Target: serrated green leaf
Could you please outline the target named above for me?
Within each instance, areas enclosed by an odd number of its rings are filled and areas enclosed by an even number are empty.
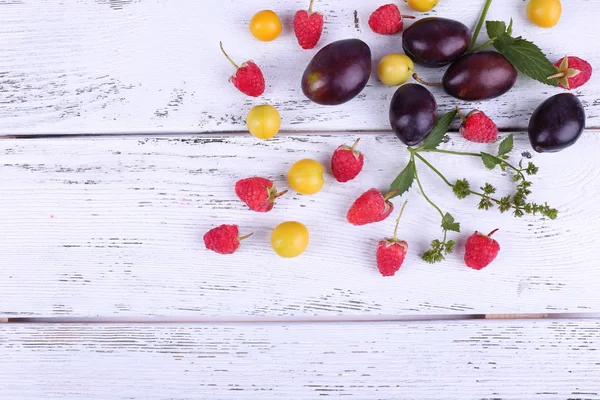
[[[514,139],[513,134],[511,134],[507,137],[500,143],[499,148],[498,154],[499,156],[503,156],[511,152],[514,146]]]
[[[505,33],[499,37],[493,44],[496,49],[512,64],[522,73],[542,83],[552,86],[558,86],[556,79],[546,79],[551,75],[555,74],[556,70],[552,64],[538,46],[520,37],[516,39]]]
[[[442,229],[449,231],[460,232],[460,223],[456,222],[454,218],[451,214],[447,213],[443,216],[442,223]]]
[[[450,126],[457,115],[457,111],[454,110],[447,113],[439,119],[433,128],[425,139],[421,147],[427,149],[433,149],[437,148],[442,141],[445,135],[448,131]]]
[[[513,20],[511,17],[509,25],[506,32],[507,32],[508,35],[512,35],[513,31]]]
[[[415,163],[413,159],[411,159],[405,168],[396,178],[393,182],[390,187],[390,192],[396,192],[388,198],[391,198],[402,195],[404,193],[409,190],[413,183],[415,176]]]
[[[490,154],[483,152],[480,153],[483,162],[486,167],[487,168],[491,170],[495,168],[496,166],[500,164],[500,161],[495,157]]]
[[[498,38],[503,35],[506,31],[506,26],[505,22],[501,21],[486,21],[486,28],[489,38]]]

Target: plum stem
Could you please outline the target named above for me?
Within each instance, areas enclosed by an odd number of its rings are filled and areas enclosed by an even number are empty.
[[[223,47],[222,41],[221,43],[220,41],[220,46],[221,50],[225,56],[231,63],[236,69],[239,69],[239,67],[228,55],[225,51]]]
[[[413,79],[422,84],[428,86],[437,86],[435,87],[443,86],[443,83],[440,82],[438,83],[427,82],[423,80],[419,77],[417,73],[415,73],[412,75]]]
[[[410,15],[402,15],[403,20],[405,18],[411,19],[415,19],[417,17]]]
[[[484,22],[485,22],[486,17],[492,2],[492,0],[486,0],[486,2],[482,11],[482,13],[479,19],[472,37],[471,43],[469,47],[469,51],[471,51],[474,47]]]
[[[393,236],[393,241],[397,241],[397,233],[401,217],[402,217],[404,210],[407,204],[407,201],[405,201],[402,207],[399,215],[396,221],[396,223]]]

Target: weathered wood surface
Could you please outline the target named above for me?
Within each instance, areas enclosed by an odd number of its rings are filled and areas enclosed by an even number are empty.
[[[600,399],[600,322],[588,320],[536,321],[477,321],[450,323],[293,324],[211,325],[31,325],[0,324],[0,378],[3,400],[42,399],[52,398],[69,399],[263,399],[280,398],[291,399],[344,398],[394,400],[399,399]]]
[[[397,315],[463,313],[494,313],[600,312],[600,272],[597,248],[600,178],[595,159],[600,150],[600,138],[593,132],[586,132],[577,145],[559,154],[532,155],[541,172],[534,179],[532,200],[549,201],[561,211],[556,221],[529,217],[518,219],[492,211],[477,211],[475,199],[457,200],[436,175],[419,166],[427,193],[462,223],[463,233],[457,236],[458,250],[443,263],[429,266],[418,258],[431,240],[441,235],[439,217],[414,188],[406,197],[409,202],[399,235],[409,241],[409,254],[398,276],[384,280],[375,269],[374,254],[377,241],[392,234],[395,219],[358,228],[347,224],[345,214],[353,199],[372,186],[385,190],[409,158],[405,150],[391,134],[366,134],[361,136],[361,147],[368,157],[364,172],[354,181],[341,185],[327,174],[325,190],[314,196],[284,195],[271,213],[259,214],[250,211],[237,199],[232,186],[241,177],[259,175],[273,178],[281,189],[286,188],[285,173],[292,163],[307,156],[327,164],[332,151],[341,143],[351,143],[357,136],[344,134],[284,135],[266,143],[244,135],[139,139],[134,137],[0,140],[0,222],[1,281],[0,317],[23,316],[282,316]],[[502,195],[511,192],[510,176],[499,171],[489,172],[475,159],[445,155],[428,157],[453,180],[467,176],[475,186],[491,181]],[[312,236],[308,251],[296,259],[279,259],[269,247],[270,229],[290,218],[307,224]],[[466,268],[462,260],[464,241],[474,230],[487,231],[500,227],[497,237],[503,247],[497,260],[488,269],[478,272]],[[202,234],[220,223],[239,223],[243,232],[255,232],[234,256],[220,256],[204,249]],[[465,151],[493,150],[491,146],[471,144],[454,137],[444,148]],[[525,134],[516,134],[515,160],[530,147]]]
[[[290,28],[294,12],[307,6],[308,0],[273,1],[103,0],[62,1],[8,0],[0,3],[0,134],[105,133],[245,131],[245,115],[253,105],[267,102],[276,106],[282,114],[284,130],[372,130],[389,129],[387,110],[394,89],[383,87],[373,75],[367,88],[357,99],[339,107],[323,107],[310,103],[301,92],[299,82],[303,70],[317,50],[305,51],[299,48]],[[563,16],[558,26],[550,30],[534,27],[525,17],[525,4],[522,0],[494,1],[488,19],[515,20],[515,33],[535,42],[555,61],[567,54],[587,58],[595,68],[600,64],[600,54],[589,42],[600,34],[599,19],[600,1],[565,2]],[[361,38],[372,47],[374,66],[386,53],[402,51],[400,36],[385,37],[373,34],[367,24],[368,16],[381,3],[358,0],[318,0],[315,7],[326,15],[325,31],[319,48],[332,41],[352,37]],[[500,99],[469,105],[458,102],[466,108],[479,107],[493,117],[501,128],[525,128],[532,110],[545,99],[561,91],[521,77],[514,89]],[[218,40],[223,40],[232,57],[241,62],[251,57],[263,68],[267,81],[267,92],[260,99],[250,99],[236,91],[228,81],[232,68],[219,51]],[[255,11],[270,7],[280,14],[285,25],[282,37],[271,43],[258,42],[248,32],[247,23]],[[422,16],[436,15],[458,19],[472,28],[480,12],[481,2],[463,2],[441,1],[434,12]],[[595,75],[590,83],[575,92],[583,100],[588,116],[588,128],[600,126],[599,81]],[[435,88],[433,92],[438,98],[440,113],[453,108],[457,102]],[[424,79],[440,80],[443,70],[419,68]],[[401,3],[402,12],[410,14],[408,7]]]

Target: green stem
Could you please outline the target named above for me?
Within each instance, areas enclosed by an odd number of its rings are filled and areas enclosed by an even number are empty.
[[[417,157],[425,164],[443,180],[448,186],[453,187],[455,186],[436,168],[423,157],[417,153],[415,153],[416,158]],[[489,197],[489,196],[482,193],[473,191],[474,190],[469,190],[470,194],[476,195],[480,197],[486,197],[497,204],[499,204],[500,200],[493,198]]]
[[[448,186],[452,187],[454,186],[443,174],[423,157],[419,154],[415,152],[415,156],[418,158],[425,164],[443,180]]]
[[[486,17],[492,2],[492,0],[486,0],[482,13],[476,26],[475,30],[473,34],[471,43],[469,48],[470,52],[474,47],[484,22],[485,22]]]
[[[393,240],[396,241],[397,239],[397,233],[401,217],[402,217],[404,210],[407,204],[407,201],[405,201],[402,207],[399,215],[396,221],[396,223],[393,236]]]
[[[434,149],[420,149],[417,151],[422,152],[434,152],[448,154],[459,155],[472,156],[477,157],[481,157],[480,153],[460,152],[448,150]]]
[[[490,45],[496,40],[497,40],[497,37],[493,37],[495,38],[490,39],[479,46],[472,50],[469,51],[472,52],[476,52],[480,50],[482,50]]]
[[[252,233],[242,236],[238,237],[238,240],[241,241],[247,238],[248,238],[254,234]]]
[[[239,67],[229,56],[224,49],[222,42],[220,42],[220,48],[222,52],[225,56],[236,69],[239,69]]]
[[[444,85],[443,84],[442,82],[429,82],[422,80],[416,72],[412,74],[412,76],[414,80],[426,86],[436,87],[440,87]]]
[[[418,175],[416,167],[415,168],[415,180],[416,180],[422,195],[430,205],[436,209],[442,218],[443,219],[444,218],[444,214],[440,208],[433,202],[431,201],[424,191]],[[445,242],[445,237],[444,240]]]
[[[432,152],[448,154],[457,155],[471,156],[476,157],[481,157],[481,153],[461,152],[448,150],[434,149],[421,149],[423,148],[417,150],[420,152]],[[512,165],[506,161],[496,156],[490,155],[490,156],[497,160],[499,163],[504,164],[508,167],[512,169],[516,172],[521,176],[524,177],[522,170]]]

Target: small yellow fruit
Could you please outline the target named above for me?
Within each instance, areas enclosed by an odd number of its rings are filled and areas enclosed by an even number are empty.
[[[400,53],[393,53],[382,58],[378,65],[378,69],[377,70],[380,81],[388,86],[397,86],[403,84],[410,78],[414,71],[414,63],[407,55]]]
[[[249,27],[251,34],[258,40],[267,42],[275,39],[282,33],[282,25],[278,16],[276,13],[270,10],[264,10],[255,14],[251,19]]]
[[[289,221],[279,224],[273,231],[271,237],[271,246],[278,255],[285,258],[290,258],[297,257],[305,251],[309,243],[309,232],[305,225],[294,221]]]
[[[425,12],[429,11],[438,4],[438,0],[408,0],[408,6],[414,10],[417,11],[421,12]]]
[[[288,173],[288,182],[291,188],[301,194],[308,195],[314,194],[320,191],[324,185],[324,180],[323,176],[324,170],[323,166],[317,161],[310,159],[303,159],[293,164]]]
[[[247,127],[251,134],[260,139],[269,139],[275,136],[279,131],[281,124],[281,120],[280,115],[276,108],[270,105],[267,104],[256,106],[250,110],[247,116],[246,123]]]
[[[549,28],[554,26],[559,22],[562,11],[562,6],[560,0],[530,0],[526,8],[528,18],[531,22],[540,27]]]

